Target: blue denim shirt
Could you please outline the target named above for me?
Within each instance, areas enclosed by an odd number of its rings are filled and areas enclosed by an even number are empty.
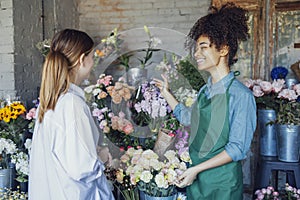
[[[230,125],[229,142],[225,145],[225,150],[232,159],[234,161],[236,161],[244,159],[250,147],[254,132],[256,128],[256,104],[255,99],[252,93],[246,86],[236,79],[232,84],[229,90],[230,97],[229,102],[229,121]],[[218,82],[213,85],[211,81],[211,76],[208,80],[207,84],[203,86],[200,90],[198,94],[204,89],[204,92],[207,98],[211,98],[217,94],[225,93],[230,81],[234,76],[233,72],[228,74],[228,75]],[[191,107],[186,107],[180,102],[175,108],[173,113],[180,122],[185,125],[190,125],[191,119]]]

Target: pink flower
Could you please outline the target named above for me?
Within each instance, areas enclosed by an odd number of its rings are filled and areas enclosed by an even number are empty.
[[[278,98],[284,98],[290,100],[288,101],[293,101],[297,99],[298,96],[297,95],[295,91],[293,90],[288,89],[284,89],[278,94]]]
[[[134,129],[132,124],[128,124],[124,127],[123,128],[123,132],[127,135],[133,132]]]
[[[249,88],[252,88],[254,85],[254,81],[252,79],[248,79],[244,81],[244,85]]]
[[[263,91],[262,91],[260,86],[255,86],[257,85],[253,86],[253,95],[256,97],[260,97],[264,95]]]
[[[27,114],[26,115],[26,119],[31,120],[32,119],[36,119],[36,108],[31,108]]]
[[[272,84],[272,85],[274,92],[278,93],[279,92],[281,91],[284,86],[285,82],[285,80],[283,79],[276,79],[278,80],[274,80]]]
[[[269,93],[272,91],[272,87],[273,88],[271,83],[267,81],[261,81],[260,84],[259,84],[262,90],[263,91],[268,94]]]

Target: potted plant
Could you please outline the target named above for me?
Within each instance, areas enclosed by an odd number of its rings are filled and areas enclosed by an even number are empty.
[[[289,89],[284,89],[278,94],[279,104],[280,104],[279,109],[277,113],[276,120],[276,126],[278,146],[278,159],[283,161],[290,162],[299,162],[300,136],[300,95],[299,97],[300,91],[300,84],[298,84]]]
[[[276,79],[273,81],[264,81],[260,79],[253,80],[248,78],[244,83],[252,92],[255,98],[257,109],[258,126],[260,135],[260,154],[266,156],[277,156],[277,143],[274,122],[276,118],[276,111],[278,111],[279,106],[279,102],[277,96],[281,92],[285,85],[284,79]]]

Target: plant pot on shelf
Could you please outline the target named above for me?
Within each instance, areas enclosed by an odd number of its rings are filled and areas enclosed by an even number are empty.
[[[299,161],[300,147],[300,125],[288,125],[276,124],[276,128],[278,145],[277,150],[278,148],[278,159],[285,162],[297,162]]]
[[[260,137],[260,154],[264,156],[277,156],[277,143],[275,125],[269,122],[274,122],[276,118],[276,114],[275,110],[259,109],[258,110],[258,117],[257,115],[258,121],[258,125]]]

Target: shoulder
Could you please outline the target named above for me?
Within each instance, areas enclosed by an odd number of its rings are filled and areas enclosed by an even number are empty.
[[[230,93],[237,94],[238,94],[242,97],[241,95],[243,95],[251,97],[255,98],[254,97],[252,91],[241,82],[237,79],[235,79],[232,84],[231,88],[229,89]]]
[[[68,92],[64,94],[59,98],[59,100],[57,104],[57,109],[59,109],[65,112],[73,113],[74,112],[83,112],[88,109],[88,107],[84,99],[79,96],[69,92]]]
[[[255,105],[255,99],[251,90],[247,87],[241,82],[239,80],[235,79],[230,88],[229,91],[232,103],[234,104],[237,103],[240,105],[256,106]]]

